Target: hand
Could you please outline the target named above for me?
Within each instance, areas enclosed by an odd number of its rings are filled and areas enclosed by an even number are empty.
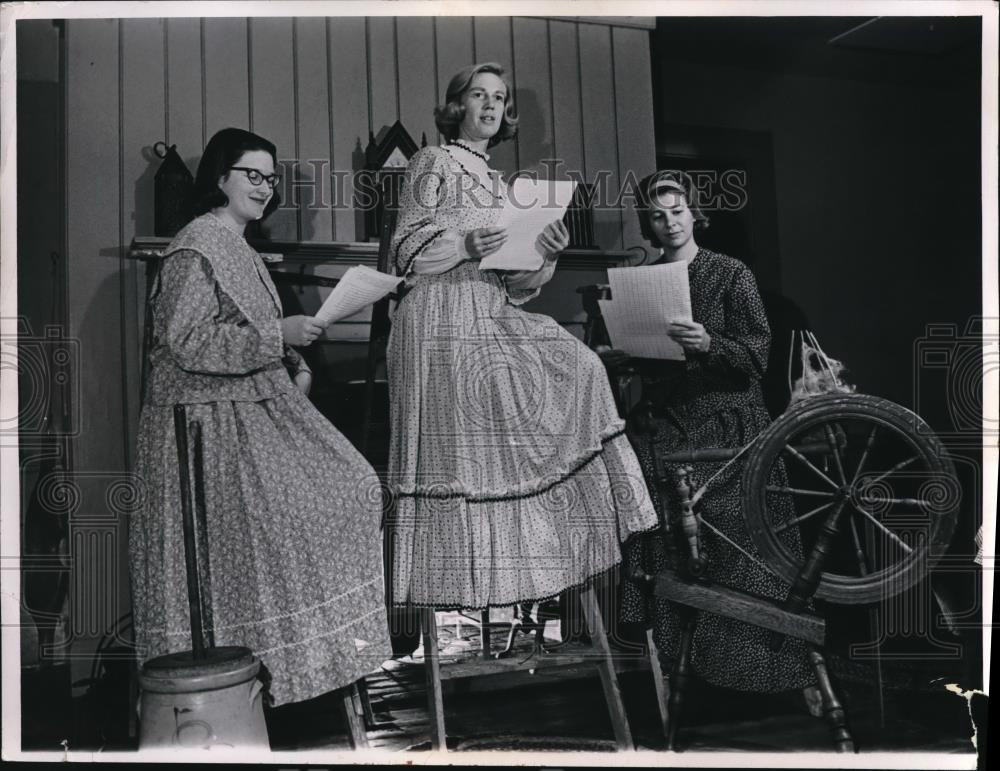
[[[281,324],[282,335],[285,344],[298,347],[309,346],[325,329],[314,316],[294,315],[282,319]]]
[[[294,376],[293,381],[295,385],[304,395],[308,396],[311,387],[312,379],[312,373],[307,370],[301,370]]]
[[[693,321],[675,320],[668,327],[668,336],[683,347],[685,351],[696,352],[707,352],[710,346],[711,338],[702,324]]]
[[[538,242],[542,247],[545,252],[547,257],[552,257],[567,248],[569,244],[569,233],[564,223],[560,220],[555,220],[546,227],[539,236]]]
[[[465,236],[465,249],[473,260],[480,260],[498,250],[507,240],[507,233],[506,228],[497,226],[481,228],[471,231]]]
[[[610,348],[605,346],[600,346],[594,349],[606,367],[611,370],[615,370],[628,362],[631,356],[622,350]]]

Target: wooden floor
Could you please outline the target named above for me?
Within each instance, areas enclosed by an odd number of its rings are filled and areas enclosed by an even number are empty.
[[[517,749],[564,749],[580,751],[614,751],[612,730],[598,677],[592,667],[505,673],[443,682],[449,750]],[[967,702],[924,675],[920,669],[883,666],[886,685],[880,711],[873,667],[829,656],[829,664],[860,752],[887,751],[973,753]],[[800,692],[772,695],[742,694],[694,682],[686,709],[680,742],[682,751],[830,751],[827,723],[809,714]],[[372,748],[394,751],[429,749],[424,667],[391,662],[367,680],[375,720],[367,732]],[[335,696],[325,697],[285,708],[268,717],[273,749],[346,749],[346,731]],[[633,735],[639,749],[660,750],[664,748],[650,672],[632,668],[619,674]],[[478,655],[478,637],[474,632],[457,639],[442,626],[441,646],[458,657]],[[516,655],[524,658],[532,651],[528,639],[520,637]]]

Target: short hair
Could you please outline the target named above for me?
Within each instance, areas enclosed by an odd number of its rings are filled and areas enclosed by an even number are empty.
[[[660,189],[672,190],[683,195],[694,219],[694,230],[703,230],[709,227],[709,217],[703,212],[698,204],[698,191],[689,175],[685,172],[677,170],[660,170],[649,175],[639,182],[637,208],[641,234],[655,249],[663,246],[656,237],[650,224],[651,208]]]
[[[268,152],[277,170],[276,146],[267,139],[246,130],[231,127],[222,129],[215,133],[206,146],[198,166],[194,184],[193,197],[194,203],[193,210],[196,217],[216,208],[227,206],[229,202],[228,196],[217,186],[219,178],[228,174],[232,166],[237,165],[240,158],[247,152],[258,151]],[[279,193],[275,189],[265,208],[261,219],[265,218],[278,208],[281,202]]]
[[[445,104],[434,108],[434,117],[437,128],[446,139],[453,140],[458,137],[458,129],[465,115],[465,109],[461,102],[476,75],[483,73],[493,74],[501,79],[507,89],[507,97],[499,131],[488,141],[488,147],[492,147],[503,141],[509,140],[516,136],[519,120],[514,106],[512,85],[502,65],[494,61],[467,66],[451,78],[446,94]]]

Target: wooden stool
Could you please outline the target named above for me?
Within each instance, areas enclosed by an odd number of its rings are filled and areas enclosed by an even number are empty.
[[[512,659],[492,659],[489,654],[489,647],[484,643],[482,659],[443,664],[439,657],[436,619],[434,609],[426,608],[421,610],[421,623],[426,671],[431,743],[434,750],[446,750],[446,731],[443,704],[442,680],[459,679],[508,672],[543,668],[573,666],[590,663],[597,667],[610,717],[616,743],[619,749],[635,749],[622,698],[615,665],[600,609],[592,586],[589,585],[580,592],[585,619],[597,658],[552,652],[528,664]],[[489,627],[488,615],[484,620],[484,629]]]
[[[370,705],[366,707],[367,698],[364,686],[364,680],[362,679],[342,689],[343,693],[341,700],[341,709],[347,725],[350,744],[352,749],[367,749],[369,746],[366,727],[367,713],[370,709]]]

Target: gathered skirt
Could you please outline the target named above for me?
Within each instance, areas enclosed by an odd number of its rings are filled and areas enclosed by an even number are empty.
[[[474,609],[549,598],[621,562],[621,544],[634,534],[656,526],[656,516],[636,457],[626,436],[600,359],[552,318],[523,311],[509,303],[498,275],[467,263],[443,275],[421,277],[395,311],[388,351],[391,420],[389,478],[393,501],[387,530],[392,554],[390,602],[398,604]]]
[[[236,645],[248,647],[262,660],[272,705],[312,698],[357,680],[391,656],[385,607],[381,532],[382,501],[379,480],[366,460],[296,389],[274,398],[253,402],[226,401],[187,405],[188,421],[200,421],[204,451],[205,528],[198,543],[200,578],[206,616],[203,622],[217,646]],[[172,406],[145,405],[141,415],[136,469],[142,481],[144,502],[130,524],[129,540],[136,641],[141,659],[191,648],[191,639],[182,527],[180,485]]]

